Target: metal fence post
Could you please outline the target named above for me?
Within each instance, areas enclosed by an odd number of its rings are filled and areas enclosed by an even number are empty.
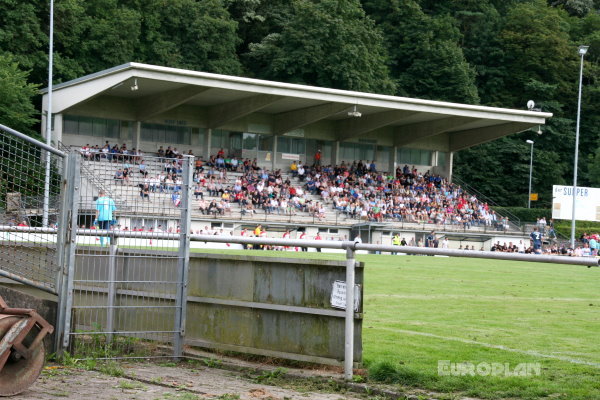
[[[62,242],[56,244],[62,247],[60,256],[61,262],[60,266],[59,283],[60,287],[58,301],[56,339],[56,349],[59,354],[68,347],[71,322],[71,312],[73,300],[73,283],[75,267],[75,254],[77,243],[77,239],[76,234],[78,226],[78,214],[80,190],[80,158],[78,154],[69,153],[65,165],[66,180],[64,181],[63,188],[65,192],[62,205],[61,218],[59,222],[59,232]]]
[[[107,313],[106,330],[107,334],[106,339],[108,343],[112,342],[114,329],[115,312],[116,290],[116,256],[118,249],[116,242],[116,239],[112,238],[110,248],[109,246],[108,274]]]
[[[174,331],[174,345],[173,353],[174,357],[178,358],[182,356],[185,336],[187,300],[187,285],[189,266],[190,236],[191,220],[192,196],[191,186],[193,179],[193,175],[194,156],[184,156],[183,169],[183,181],[180,208],[181,208],[180,237],[178,260],[178,270],[176,302],[176,311]]]
[[[353,379],[354,345],[354,300],[355,272],[355,259],[354,242],[346,247],[346,302],[345,325],[345,345],[344,368],[344,378],[349,381]]]

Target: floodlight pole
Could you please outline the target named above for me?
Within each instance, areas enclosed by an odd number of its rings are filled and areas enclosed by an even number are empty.
[[[48,89],[46,113],[46,142],[48,146],[52,145],[51,140],[52,118],[52,90],[53,68],[53,52],[54,10],[54,0],[50,0],[50,19],[49,42],[48,76]],[[44,227],[48,226],[49,203],[50,191],[51,161],[51,152],[46,152],[45,178],[44,185],[43,213],[42,223]]]
[[[531,208],[531,203],[532,183],[532,171],[533,153],[533,149],[534,141],[530,140],[525,141],[531,145],[530,163],[529,180],[529,185],[528,204],[528,208]]]
[[[589,46],[582,46],[584,45],[578,47],[578,52],[581,56],[580,67],[579,81],[578,102],[576,124],[575,150],[574,159],[574,175],[573,182],[572,205],[572,213],[571,236],[571,248],[575,249],[575,238],[576,216],[576,203],[577,181],[578,157],[579,138],[580,120],[582,89],[582,78],[584,57],[588,50]]]

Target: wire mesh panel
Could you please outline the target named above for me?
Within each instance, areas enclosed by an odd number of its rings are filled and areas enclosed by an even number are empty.
[[[64,155],[59,152],[49,153],[33,140],[6,127],[0,127],[0,192],[0,274],[15,280],[32,285],[52,293],[57,293],[56,281],[59,268],[59,258],[57,252],[58,230],[61,196],[61,175],[63,168]]]
[[[190,162],[187,158],[169,159],[84,150],[81,155],[82,159],[80,183],[79,222],[73,290],[72,318],[70,332],[72,352],[78,357],[102,358],[159,356],[174,353],[170,347],[182,333],[180,320],[184,257],[181,248],[185,216],[187,212]]]

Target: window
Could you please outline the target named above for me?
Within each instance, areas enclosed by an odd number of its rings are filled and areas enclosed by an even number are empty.
[[[413,149],[407,148],[398,149],[398,163],[416,165],[422,165],[427,166],[431,165],[432,157],[432,151],[428,150]]]
[[[256,150],[257,146],[257,135],[255,134],[249,133],[245,133],[244,132],[242,142],[243,140],[243,150]]]
[[[166,230],[168,221],[165,219],[160,219],[138,218],[131,218],[129,229],[136,229],[143,228],[146,230],[151,229],[149,228],[157,229],[160,224],[162,230]]]
[[[169,125],[150,123],[141,123],[141,141],[164,143],[189,145],[191,142],[191,127]]]
[[[273,136],[260,135],[259,138],[259,150],[262,151],[272,151],[273,149]]]
[[[437,165],[438,166],[445,167],[447,160],[447,153],[445,152],[438,152]]]
[[[356,161],[360,160],[365,161],[372,161],[375,157],[374,146],[373,144],[357,143],[340,143],[340,151],[342,160],[352,161]]]
[[[379,169],[386,171],[388,170],[388,166],[390,162],[390,158],[391,148],[387,146],[377,146],[377,151],[376,158],[378,170]]]
[[[277,148],[278,146],[278,152],[284,153],[299,154],[305,154],[305,139],[301,138],[278,137]]]
[[[120,133],[121,121],[117,120],[79,116],[65,115],[63,119],[63,131],[68,134],[85,135],[105,138],[120,138]]]
[[[290,153],[295,154],[305,154],[305,139],[298,139],[295,138],[291,139],[290,149]]]
[[[277,151],[283,153],[291,153],[290,149],[290,145],[291,139],[287,137],[278,137],[277,142]]]
[[[212,131],[211,140],[211,147],[214,148],[228,148],[229,132],[230,131],[220,130],[214,130]]]

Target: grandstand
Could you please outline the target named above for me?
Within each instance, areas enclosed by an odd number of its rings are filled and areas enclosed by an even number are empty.
[[[53,140],[78,151],[88,144],[103,146],[107,142],[138,152],[143,149],[146,170],[151,178],[166,172],[163,163],[156,153],[159,148],[177,147],[184,153],[192,152],[206,164],[220,152],[239,161],[248,160],[257,170],[281,171],[281,181],[289,181],[289,189],[305,191],[301,197],[309,207],[276,207],[272,213],[253,201],[255,212],[234,203],[225,213],[200,211],[201,200],[194,200],[193,229],[213,228],[235,233],[259,223],[267,224],[272,235],[279,235],[289,228],[293,235],[304,229],[310,237],[319,233],[325,240],[361,236],[365,242],[388,244],[394,231],[416,244],[433,228],[458,243],[489,247],[492,240],[512,240],[524,234],[518,220],[509,215],[497,215],[494,221],[466,221],[455,218],[454,205],[436,214],[435,223],[423,211],[382,215],[364,209],[350,210],[325,191],[308,187],[289,171],[290,162],[295,161],[311,167],[317,155],[321,166],[350,166],[360,160],[377,165],[377,170],[394,172],[407,165],[419,175],[439,176],[449,186],[453,180],[452,171],[453,154],[457,151],[543,124],[551,114],[526,110],[513,110],[380,95],[273,82],[133,63],[129,63],[57,85],[53,94]],[[113,178],[120,166],[102,157],[85,157],[81,170],[87,195],[82,208],[91,211],[93,197],[102,187],[117,200],[121,224],[131,229],[141,225],[177,227],[168,218],[177,214],[172,191],[148,191],[150,201],[141,199],[139,185],[145,183],[134,162],[127,184]],[[228,172],[220,184],[231,190],[243,172]],[[471,205],[494,204],[472,190],[467,197]],[[210,193],[207,185],[203,193],[205,201],[220,203],[220,197]],[[43,108],[47,106],[47,95],[43,96]]]
[[[451,239],[463,238],[457,242],[488,242],[489,247],[497,236],[517,237],[522,234],[520,227],[504,216],[497,215],[495,219],[466,221],[456,220],[457,213],[437,220],[434,213],[420,219],[401,217],[390,212],[384,213],[377,219],[371,210],[353,213],[342,207],[336,207],[337,196],[328,197],[308,189],[321,169],[308,168],[307,179],[302,180],[288,170],[276,173],[263,169],[243,173],[241,166],[236,172],[204,165],[202,172],[197,171],[194,175],[195,185],[192,206],[192,230],[199,233],[209,228],[221,228],[226,233],[239,234],[241,230],[260,223],[269,227],[270,236],[281,236],[285,230],[290,230],[292,237],[297,237],[301,231],[318,232],[326,239],[339,240],[361,234],[366,241],[379,241],[383,244],[390,244],[392,232],[402,232],[403,236],[417,244],[425,233],[434,230]],[[110,155],[111,160],[101,153],[87,153],[85,149],[70,148],[82,154],[82,191],[81,210],[91,216],[81,221],[83,225],[91,225],[95,197],[99,190],[104,190],[115,200],[118,210],[120,229],[133,230],[153,230],[160,229],[176,231],[179,211],[173,198],[181,189],[177,181],[181,171],[178,167],[171,167],[174,163],[179,166],[178,160],[160,157],[155,154],[125,159]],[[252,210],[241,204],[245,198],[251,204],[252,194],[261,192],[260,181],[268,182],[269,178],[273,181],[270,189],[261,189],[266,196],[269,190],[279,194],[272,197],[278,200],[271,206],[268,202],[264,205],[255,204]],[[451,206],[456,208],[459,198],[469,198],[471,206],[479,203],[475,196],[462,191],[459,185],[454,185],[453,193],[460,193]],[[442,189],[431,186],[430,199],[443,196]],[[210,202],[218,206],[209,210]],[[322,171],[330,171],[334,168],[324,167]],[[254,183],[247,183],[246,179],[253,179]],[[124,179],[122,171],[128,171]],[[413,184],[409,189],[416,190]],[[494,215],[491,209],[488,216]],[[480,208],[486,203],[481,201]],[[180,172],[171,174],[171,170]]]

